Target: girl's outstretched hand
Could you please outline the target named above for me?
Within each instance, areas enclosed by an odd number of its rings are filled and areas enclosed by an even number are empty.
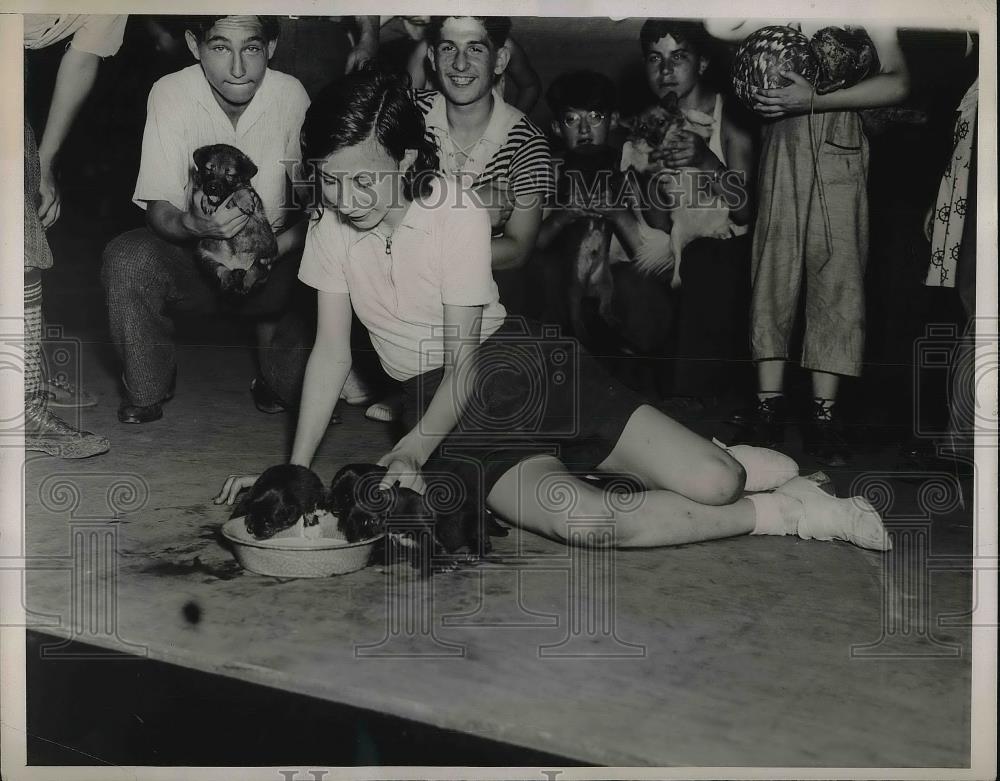
[[[253,486],[256,482],[260,475],[238,475],[234,474],[227,477],[220,493],[212,500],[216,504],[223,504],[232,505],[240,492]]]
[[[779,88],[754,90],[754,111],[765,118],[777,118],[799,114],[808,113],[812,104],[814,89],[812,84],[799,74],[789,71],[782,71],[781,75],[790,80],[792,84]]]
[[[422,461],[417,455],[399,446],[378,460],[377,465],[387,467],[387,471],[383,477],[379,486],[380,490],[387,490],[398,482],[401,487],[408,488],[420,494],[425,493],[426,485],[422,473]]]

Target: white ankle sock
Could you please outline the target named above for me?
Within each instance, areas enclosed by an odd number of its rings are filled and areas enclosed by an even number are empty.
[[[799,520],[803,517],[804,509],[800,500],[782,494],[768,493],[755,493],[747,496],[753,505],[755,512],[755,526],[751,534],[756,535],[790,535],[797,534]]]

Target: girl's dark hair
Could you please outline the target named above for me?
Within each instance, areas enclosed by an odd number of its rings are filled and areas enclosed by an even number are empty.
[[[429,195],[438,170],[437,144],[426,135],[423,114],[411,98],[402,77],[369,67],[348,75],[329,85],[319,93],[307,111],[300,136],[304,165],[307,171],[334,152],[361,143],[372,135],[394,160],[401,161],[409,148],[417,150],[416,161],[403,176],[403,195],[409,200]]]
[[[186,28],[192,32],[199,41],[204,42],[209,31],[219,20],[226,18],[230,15],[217,15],[215,16],[194,16],[188,17]],[[277,40],[279,36],[279,23],[277,17],[266,15],[258,15],[264,37],[268,43]]]

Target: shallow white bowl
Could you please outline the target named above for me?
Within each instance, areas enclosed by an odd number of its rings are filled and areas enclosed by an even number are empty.
[[[281,537],[262,540],[254,539],[246,529],[244,516],[228,520],[222,527],[222,535],[232,543],[234,555],[242,567],[258,574],[286,578],[313,578],[344,574],[362,569],[368,563],[372,549],[381,536],[353,543],[348,543],[331,524],[323,524],[323,536],[315,538],[293,537]]]

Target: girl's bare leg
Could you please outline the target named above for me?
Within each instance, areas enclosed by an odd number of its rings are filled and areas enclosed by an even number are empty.
[[[755,525],[755,509],[749,500],[741,499],[725,505],[702,504],[670,490],[649,490],[629,495],[617,495],[573,476],[556,457],[540,456],[522,462],[504,474],[486,497],[489,508],[505,519],[529,531],[561,541],[568,541],[574,520],[592,523],[604,521],[614,524],[615,547],[646,547],[676,545],[751,533]]]

